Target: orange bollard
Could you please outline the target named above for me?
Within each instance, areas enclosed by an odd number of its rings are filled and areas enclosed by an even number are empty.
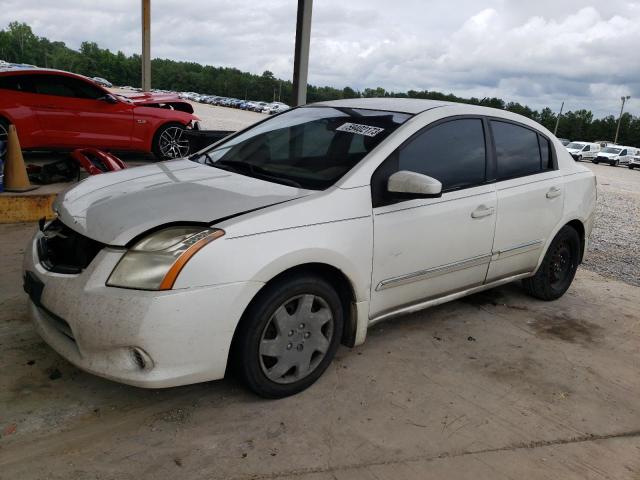
[[[9,125],[7,150],[4,168],[4,190],[11,192],[23,192],[33,190],[39,187],[31,185],[27,173],[16,129],[14,125]]]

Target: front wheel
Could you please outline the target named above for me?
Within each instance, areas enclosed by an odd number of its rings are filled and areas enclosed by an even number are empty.
[[[628,168],[633,170],[635,167],[634,165],[628,165]]]
[[[342,334],[344,313],[340,297],[330,284],[318,276],[304,274],[289,277],[268,286],[250,306],[243,317],[234,344],[233,365],[249,388],[259,395],[268,398],[280,398],[298,393],[312,385],[322,374],[335,356]]]
[[[154,154],[158,160],[167,160],[186,157],[190,151],[190,144],[185,132],[185,127],[178,123],[172,123],[160,127],[154,136],[152,148]]]
[[[592,160],[592,163],[597,165],[598,163],[599,165],[599,161],[595,160]]]
[[[527,293],[536,298],[547,301],[559,299],[567,291],[572,282],[575,275],[580,258],[580,239],[578,233],[573,227],[565,225],[558,233],[551,243],[537,272],[534,276],[523,280],[523,285]]]
[[[583,159],[583,158],[580,154],[577,158],[577,161],[582,161]]]

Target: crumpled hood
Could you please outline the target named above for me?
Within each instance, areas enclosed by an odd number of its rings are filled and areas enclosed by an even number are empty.
[[[144,92],[142,93],[121,95],[137,106],[171,106],[173,109],[193,114],[194,110],[192,105],[175,94],[150,93]]]
[[[187,222],[210,223],[220,219],[308,195],[310,191],[287,186],[252,178],[186,160],[172,160],[151,165],[92,176],[59,195],[54,204],[54,209],[62,222],[79,233],[105,244],[122,247],[139,235],[152,228],[174,222]]]

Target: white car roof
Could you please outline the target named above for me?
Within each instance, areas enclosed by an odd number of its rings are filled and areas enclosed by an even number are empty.
[[[397,112],[413,114],[417,114],[433,108],[449,105],[462,105],[457,103],[442,101],[421,99],[384,97],[385,98],[365,98],[345,99],[321,102],[314,103],[310,105],[353,108],[358,108],[380,110]],[[466,105],[471,110],[479,107],[472,105]]]

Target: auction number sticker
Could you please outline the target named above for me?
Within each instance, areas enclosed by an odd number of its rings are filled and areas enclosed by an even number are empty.
[[[335,130],[339,131],[373,137],[380,133],[380,132],[384,131],[384,128],[352,123],[344,123],[339,127]]]

